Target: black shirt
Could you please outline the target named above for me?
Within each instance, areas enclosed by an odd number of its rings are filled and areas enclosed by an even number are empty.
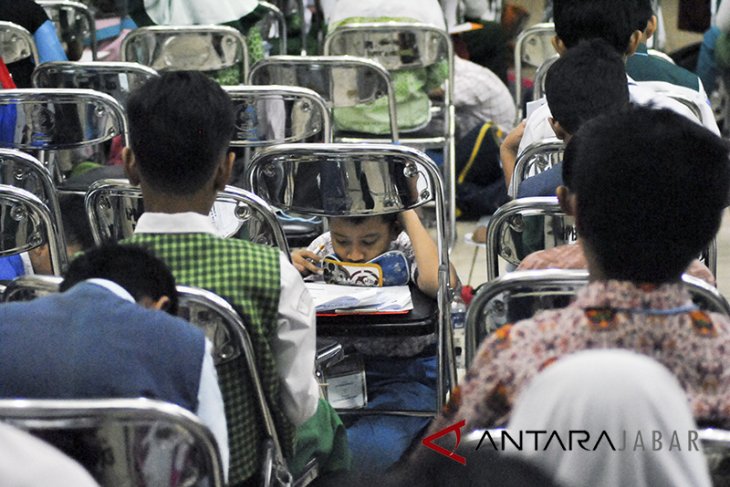
[[[45,22],[49,19],[44,9],[32,0],[0,0],[0,20],[12,22],[26,28],[32,35]],[[8,64],[8,68],[11,73],[16,84],[20,88],[31,87],[31,76],[34,66],[30,58],[13,63]]]

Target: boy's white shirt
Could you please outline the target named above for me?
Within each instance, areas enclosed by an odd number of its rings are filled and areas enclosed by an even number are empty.
[[[635,104],[643,106],[652,106],[656,108],[667,108],[703,125],[717,135],[720,133],[706,95],[697,91],[668,83],[651,81],[647,82],[637,82],[627,76],[628,82],[630,101]],[[527,119],[525,130],[518,149],[518,155],[531,144],[547,138],[553,138],[555,134],[547,120],[552,116],[547,102],[534,111]],[[662,91],[671,90],[688,97],[694,101],[700,109],[705,123],[701,123],[688,107],[664,94],[655,91],[659,87]]]

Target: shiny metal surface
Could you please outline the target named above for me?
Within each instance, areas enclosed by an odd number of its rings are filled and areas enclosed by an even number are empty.
[[[518,265],[524,257],[535,251],[575,242],[577,234],[573,217],[566,215],[560,207],[556,197],[533,197],[513,200],[500,207],[491,218],[487,230],[487,280],[490,281],[496,278],[499,273],[499,257],[505,259],[509,264]]]
[[[438,345],[437,412],[442,407],[450,384],[456,384],[449,307],[450,297],[448,252],[446,242],[444,196],[441,175],[435,163],[421,152],[401,145],[371,144],[284,144],[263,149],[255,155],[247,169],[246,180],[252,190],[273,206],[281,210],[329,216],[363,216],[397,212],[416,207],[428,201],[435,201],[437,251],[439,256],[438,324]]]
[[[33,274],[31,275],[26,274],[18,277],[9,283],[2,296],[2,302],[27,301],[53,293],[58,292],[60,285],[63,280],[62,276],[53,276]]]
[[[546,75],[550,67],[553,63],[559,59],[559,56],[556,54],[546,59],[539,67],[535,75],[533,83],[533,100],[537,100],[545,96],[545,85]]]
[[[70,149],[102,143],[118,135],[127,138],[127,125],[123,109],[119,103],[110,96],[93,90],[71,89],[15,89],[11,90],[0,90],[0,106],[14,106],[16,110],[16,125],[12,140],[1,140],[0,146],[32,151]]]
[[[269,86],[228,86],[224,87],[234,103],[235,119],[235,126],[231,147],[263,147],[283,143],[303,142],[315,137],[322,142],[332,142],[330,112],[324,100],[314,91],[300,87],[271,85]]]
[[[145,399],[83,399],[75,400],[33,399],[2,399],[0,403],[0,420],[31,433],[51,443],[83,465],[101,485],[140,487],[155,485],[168,485],[206,487],[224,486],[220,455],[212,434],[193,413],[173,404]]]
[[[55,275],[60,275],[65,270],[67,259],[65,242],[51,210],[37,197],[28,191],[0,183],[0,256],[16,254],[27,251],[47,243],[49,250],[52,269]]]
[[[563,141],[556,138],[551,138],[535,142],[524,149],[517,158],[512,176],[510,195],[514,197],[519,193],[519,187],[522,181],[554,166],[562,160],[565,147]]]
[[[80,56],[86,43],[90,44],[93,60],[97,59],[97,48],[95,19],[89,8],[84,4],[79,2],[66,0],[36,0],[38,4],[42,6],[55,26],[58,37],[62,44],[65,44],[69,59],[73,58],[72,54]]]
[[[101,92],[111,96],[124,107],[130,93],[150,79],[159,76],[155,70],[137,63],[117,62],[98,62],[46,62],[36,67],[32,76],[33,86],[37,88],[66,88],[89,89]]]
[[[264,18],[262,21],[262,30],[264,34],[264,39],[269,39],[268,32],[273,33],[273,38],[279,38],[279,54],[286,54],[288,41],[287,36],[287,25],[285,15],[279,7],[271,3],[264,1],[258,1],[258,9],[265,10]]]
[[[12,63],[23,59],[30,58],[36,66],[39,62],[39,57],[33,36],[27,29],[17,24],[10,22],[0,21],[0,54],[6,64]]]
[[[231,27],[215,25],[205,25],[203,26],[149,26],[136,29],[126,36],[121,47],[121,55],[122,61],[136,62],[150,67],[158,71],[192,70],[213,73],[230,68],[237,68],[239,82],[243,82],[247,79],[249,59],[248,51],[244,37],[239,31]]]
[[[263,244],[277,247],[289,256],[289,251],[286,239],[273,211],[266,202],[254,194],[228,185],[224,191],[219,192],[212,213],[214,221],[222,236],[240,238]],[[118,241],[132,236],[138,219],[144,211],[141,188],[132,185],[126,180],[111,180],[107,179],[98,181],[89,187],[85,200],[87,214],[95,241],[99,244]]]
[[[563,308],[571,302],[577,291],[588,283],[588,272],[584,270],[569,270],[547,269],[528,271],[515,271],[488,282],[479,287],[467,313],[465,363],[467,368],[476,354],[479,346],[485,337],[503,325],[533,316],[536,312],[547,309]],[[690,293],[694,302],[703,310],[730,316],[730,305],[724,296],[713,286],[700,279],[684,274],[682,280]]]
[[[539,23],[528,28],[522,31],[516,40],[514,52],[515,88],[515,95],[516,115],[515,125],[519,124],[522,120],[524,116],[522,111],[523,99],[523,90],[522,86],[523,78],[523,63],[530,65],[536,68],[543,64],[547,59],[556,53],[551,43],[551,39],[555,36],[555,28],[553,23]]]
[[[248,82],[254,85],[267,85],[272,84],[298,86],[308,88],[316,92],[326,100],[330,108],[350,107],[373,101],[384,96],[388,98],[388,103],[392,138],[392,142],[398,142],[398,132],[395,97],[389,72],[377,62],[369,59],[350,56],[271,56],[256,63],[251,69]]]

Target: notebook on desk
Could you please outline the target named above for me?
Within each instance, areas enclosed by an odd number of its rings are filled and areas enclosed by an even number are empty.
[[[318,314],[387,313],[406,313],[414,308],[409,286],[368,287],[339,285],[316,282],[308,282],[306,285],[312,297]]]

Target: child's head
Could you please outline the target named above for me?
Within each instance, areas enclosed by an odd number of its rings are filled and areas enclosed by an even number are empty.
[[[344,261],[351,262],[367,262],[389,250],[391,242],[397,237],[400,231],[397,213],[363,217],[332,217],[328,219],[333,248],[337,256]]]
[[[127,106],[130,131],[131,153],[125,152],[125,162],[131,179],[138,177],[146,187],[153,191],[174,196],[187,196],[212,186],[211,181],[220,165],[225,161],[234,127],[234,117],[232,104],[228,95],[218,84],[200,72],[169,72],[150,80],[131,94]],[[131,162],[136,171],[129,171]]]
[[[569,50],[550,67],[546,75],[545,86],[547,102],[552,114],[551,125],[559,138],[565,139],[577,131],[584,122],[601,114],[619,110],[629,102],[629,93],[623,59],[601,38],[587,41],[583,41]]]
[[[563,49],[570,49],[578,44],[582,40],[599,38],[603,39],[611,45],[619,55],[632,54],[641,36],[641,31],[636,27],[635,8],[635,0],[554,0],[553,5],[554,20],[557,39],[556,46],[560,53]]]
[[[563,163],[563,177],[573,193],[566,197],[576,217],[576,223],[588,257],[603,278],[659,283],[677,280],[687,266],[711,241],[718,230],[730,187],[730,173],[727,144],[711,132],[688,119],[671,111],[646,108],[631,108],[617,114],[603,115],[585,123],[568,144]]]

